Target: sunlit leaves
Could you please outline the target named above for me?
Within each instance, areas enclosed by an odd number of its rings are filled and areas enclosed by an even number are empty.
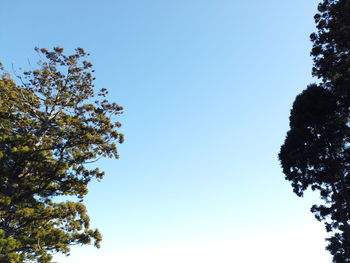
[[[114,118],[122,113],[123,107],[106,99],[108,91],[104,88],[95,93],[92,64],[85,59],[88,55],[82,48],[77,48],[75,54],[65,56],[63,48],[57,47],[51,50],[35,48],[42,58],[39,62],[39,67],[16,75],[17,82],[8,74],[2,74],[0,78],[0,248],[0,262],[9,263],[35,262],[46,263],[51,262],[53,252],[69,253],[69,246],[76,244],[93,244],[98,247],[102,238],[98,230],[90,229],[89,218],[82,202],[55,202],[53,198],[61,196],[76,196],[82,201],[88,191],[87,185],[93,178],[102,179],[105,174],[98,169],[86,165],[96,161],[102,157],[118,158],[117,143],[123,143],[123,135],[116,130],[122,125]]]

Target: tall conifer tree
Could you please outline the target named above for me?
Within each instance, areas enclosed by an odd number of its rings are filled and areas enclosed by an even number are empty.
[[[69,254],[70,246],[76,244],[84,245],[92,243],[98,247],[102,237],[97,229],[91,229],[86,209],[82,202],[87,192],[87,185],[93,179],[101,179],[104,174],[98,168],[92,169],[87,164],[95,161],[102,157],[118,157],[116,143],[123,143],[123,135],[116,131],[121,125],[113,118],[122,112],[122,107],[105,99],[107,89],[94,92],[92,64],[84,59],[89,55],[79,47],[73,55],[65,55],[62,48],[56,47],[53,51],[35,49],[43,58],[39,63],[39,68],[25,72],[18,76],[18,85],[8,73],[3,73],[0,77],[0,263],[26,263],[30,262],[45,263],[51,262],[53,253]],[[75,195],[79,201],[58,202],[56,197],[66,197]]]
[[[314,63],[312,71],[314,76],[321,81],[317,84],[312,84],[295,99],[290,117],[290,130],[282,147],[279,156],[286,179],[291,181],[294,191],[298,196],[302,196],[304,191],[308,188],[319,191],[324,203],[320,205],[314,205],[311,209],[317,219],[324,222],[327,230],[330,234],[327,248],[333,256],[333,262],[339,263],[350,262],[350,130],[349,126],[350,94],[350,0],[323,0],[318,7],[318,13],[314,16],[318,32],[311,34],[313,45],[311,53]]]

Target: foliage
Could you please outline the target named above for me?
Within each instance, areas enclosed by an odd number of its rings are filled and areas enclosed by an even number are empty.
[[[304,191],[309,188],[319,191],[324,204],[320,205],[314,205],[311,209],[317,219],[324,222],[327,230],[330,234],[327,248],[333,256],[333,262],[341,263],[350,261],[350,227],[349,223],[350,217],[350,130],[349,126],[350,94],[350,0],[323,0],[318,7],[318,13],[314,16],[318,31],[310,36],[313,43],[311,54],[314,60],[313,75],[321,80],[320,84],[311,84],[307,89],[297,96],[292,108],[290,118],[290,130],[282,147],[279,156],[286,180],[290,180],[295,193],[301,197]]]
[[[350,66],[350,0],[325,0],[317,6],[319,11],[315,16],[315,21],[319,32],[311,34],[310,37],[313,43],[311,54],[314,60],[313,75],[323,80],[323,83],[341,98],[346,99],[346,103],[350,103],[350,91],[348,87],[348,84],[350,80],[350,74],[349,70]]]
[[[333,256],[333,262],[350,262],[350,173],[350,131],[349,127],[350,93],[350,0],[323,0],[318,7],[318,13],[314,16],[318,31],[310,35],[313,45],[311,53],[314,60],[313,75],[322,81],[317,85],[311,84],[302,94],[298,95],[293,105],[290,117],[290,130],[282,147],[279,156],[286,180],[290,180],[295,193],[301,197],[304,191],[309,188],[319,191],[324,204],[320,205],[314,205],[311,210],[319,221],[324,221],[327,230],[331,235],[328,239],[328,244],[327,248]]]
[[[304,191],[309,187],[313,190],[318,190],[325,204],[323,205],[314,205],[311,210],[319,221],[325,221],[327,231],[335,233],[341,238],[342,247],[350,248],[347,241],[350,236],[344,237],[350,233],[350,228],[348,222],[350,214],[350,207],[348,203],[350,197],[348,187],[350,183],[347,172],[350,167],[348,161],[350,154],[347,144],[349,143],[350,130],[347,124],[347,119],[343,118],[343,114],[339,114],[337,107],[337,99],[330,91],[320,86],[314,84],[309,86],[302,94],[298,95],[293,105],[290,118],[290,125],[291,129],[288,133],[279,155],[286,179],[290,181],[294,191],[298,196],[302,196]],[[335,261],[338,262],[348,262],[346,261]],[[335,254],[339,254],[338,250]]]
[[[94,90],[92,64],[84,59],[89,55],[82,48],[77,48],[75,53],[69,56],[64,54],[62,48],[56,47],[52,52],[45,49],[35,49],[42,58],[39,62],[39,68],[25,72],[17,76],[21,84],[16,84],[8,73],[3,73],[0,78],[0,258],[0,262],[5,263],[37,262],[44,263],[51,262],[53,253],[60,252],[69,255],[70,245],[78,244],[83,245],[93,243],[98,248],[102,237],[97,230],[91,229],[86,209],[82,202],[87,192],[87,185],[93,179],[102,179],[104,173],[97,168],[91,169],[86,165],[103,157],[118,158],[116,143],[123,143],[123,135],[117,132],[121,124],[113,119],[122,112],[122,107],[105,99],[108,90],[103,89],[95,95]],[[57,202],[59,196],[78,196],[78,201]]]

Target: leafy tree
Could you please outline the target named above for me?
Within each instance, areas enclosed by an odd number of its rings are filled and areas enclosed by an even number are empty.
[[[325,221],[326,229],[334,234],[329,240],[330,244],[328,248],[338,262],[350,262],[350,227],[349,223],[350,215],[350,194],[349,190],[350,180],[348,173],[350,166],[348,161],[350,156],[350,152],[348,146],[350,137],[350,130],[347,124],[347,119],[343,118],[343,114],[339,114],[338,110],[337,99],[330,91],[320,86],[314,84],[309,86],[302,94],[298,95],[293,105],[290,118],[290,130],[282,147],[279,156],[287,180],[291,181],[294,192],[299,196],[303,196],[303,192],[309,187],[313,190],[318,190],[325,204],[321,205],[314,205],[311,210],[319,221]]]
[[[122,107],[105,99],[108,90],[102,89],[96,95],[94,91],[92,64],[84,59],[89,55],[79,47],[73,55],[65,55],[62,48],[57,47],[50,51],[43,49],[35,49],[42,58],[39,62],[39,68],[24,72],[18,77],[20,84],[16,84],[8,73],[3,73],[0,78],[0,245],[0,262],[5,263],[39,262],[44,263],[52,262],[52,254],[59,252],[69,255],[70,245],[93,243],[98,248],[102,237],[97,230],[91,229],[86,209],[82,202],[87,192],[87,185],[93,179],[102,179],[104,174],[98,168],[92,169],[86,165],[103,157],[118,158],[116,143],[123,143],[123,135],[117,132],[121,124],[113,119],[122,112]],[[69,201],[61,202],[56,200],[60,197],[77,196],[78,202]]]
[[[320,205],[314,205],[311,210],[319,221],[324,221],[326,228],[330,235],[327,248],[333,256],[333,262],[341,263],[350,261],[350,140],[349,116],[350,102],[350,0],[323,0],[318,7],[318,13],[314,16],[318,31],[310,35],[313,45],[311,53],[314,60],[313,75],[320,79],[320,83],[310,85],[306,90],[296,97],[290,116],[290,130],[282,147],[279,156],[286,179],[290,181],[295,192],[298,196],[302,196],[304,191],[309,188],[319,191],[324,204]]]
[[[313,75],[321,79],[324,85],[332,90],[342,100],[342,103],[349,105],[350,101],[350,90],[348,87],[350,80],[350,4],[350,0],[323,0],[318,7],[319,12],[314,17],[318,31],[310,36],[313,43],[311,54],[314,60]]]

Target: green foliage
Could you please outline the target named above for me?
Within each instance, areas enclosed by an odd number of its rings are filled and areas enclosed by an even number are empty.
[[[340,263],[350,262],[350,151],[350,129],[349,125],[350,105],[350,0],[323,0],[318,7],[318,13],[314,16],[318,31],[310,35],[313,45],[311,53],[314,60],[313,75],[321,80],[320,85],[312,84],[301,94],[297,96],[292,109],[290,119],[290,130],[282,147],[279,156],[286,179],[290,181],[295,192],[298,196],[302,196],[304,191],[309,188],[319,191],[324,204],[320,205],[314,205],[311,209],[317,219],[324,222],[327,230],[330,234],[327,248],[333,256],[333,262]]]
[[[117,132],[121,124],[113,119],[122,112],[122,107],[105,99],[108,90],[102,89],[96,95],[94,92],[92,64],[84,59],[89,55],[79,47],[73,55],[65,55],[62,48],[56,47],[52,52],[45,49],[35,49],[42,58],[37,69],[24,72],[18,77],[20,84],[16,84],[9,74],[3,73],[0,77],[0,246],[0,262],[5,263],[39,262],[44,263],[51,262],[53,253],[59,252],[69,255],[69,246],[77,244],[83,245],[92,243],[98,248],[101,240],[100,232],[89,227],[89,219],[85,207],[81,202],[88,191],[87,186],[92,179],[102,179],[104,174],[98,169],[89,169],[86,164],[97,161],[100,157],[118,158],[116,143],[123,143],[123,135]],[[58,196],[77,196],[80,202],[54,202]]]

